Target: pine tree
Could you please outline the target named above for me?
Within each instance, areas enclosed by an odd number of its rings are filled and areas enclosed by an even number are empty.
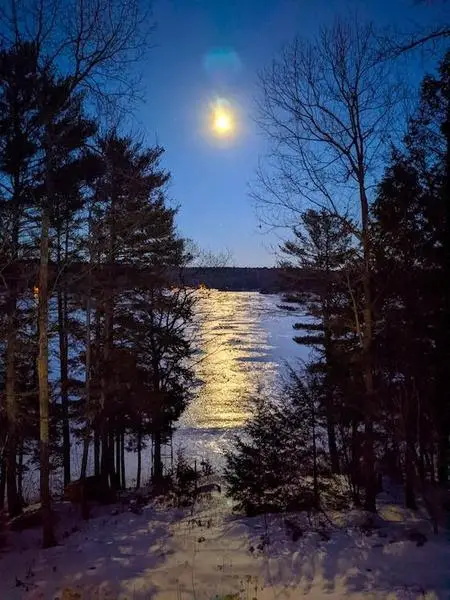
[[[58,193],[63,193],[72,183],[74,177],[79,177],[80,160],[84,168],[83,156],[79,152],[83,150],[87,138],[93,134],[95,126],[89,121],[83,120],[81,114],[81,100],[72,94],[70,78],[58,79],[50,72],[43,72],[43,83],[39,96],[39,118],[42,128],[41,148],[42,154],[42,183],[38,191],[41,229],[38,292],[38,313],[39,347],[38,365],[40,416],[40,456],[41,500],[43,515],[44,547],[52,545],[54,541],[51,512],[49,473],[50,466],[49,435],[49,406],[50,402],[48,365],[49,361],[49,300],[50,296],[49,283],[49,243],[52,211],[58,201]],[[66,429],[66,451],[69,442]]]
[[[435,331],[437,376],[437,385],[434,398],[435,409],[439,424],[438,479],[443,486],[448,483],[450,456],[450,394],[447,382],[447,372],[450,361],[450,171],[450,51],[448,51],[440,63],[437,76],[425,76],[422,85],[418,115],[411,121],[410,134],[406,140],[409,154],[418,172],[429,197],[437,200],[431,202],[427,214],[432,223],[431,239],[428,248],[431,262],[437,269],[436,275],[440,282],[440,292],[441,302],[436,298],[439,323]]]
[[[184,260],[184,241],[177,236],[174,224],[175,210],[166,207],[164,189],[169,177],[159,166],[162,149],[157,147],[148,149],[113,131],[98,141],[103,163],[103,171],[94,184],[93,235],[94,253],[97,257],[101,288],[97,281],[96,309],[100,318],[100,337],[97,341],[100,379],[100,392],[98,418],[101,442],[101,471],[105,482],[116,480],[114,469],[114,446],[124,436],[119,423],[114,423],[114,404],[117,400],[110,385],[110,371],[116,348],[124,345],[124,339],[130,339],[131,334],[124,324],[131,328],[133,319],[128,308],[132,304],[150,329],[144,332],[155,342],[158,336],[172,343],[175,352],[176,340],[170,341],[171,332],[170,325],[175,293],[169,293],[171,270],[182,265]],[[159,362],[166,359],[158,356],[159,345],[149,359],[152,382],[151,392],[157,397],[168,392],[161,390],[161,379],[158,374]],[[160,471],[161,438],[166,419],[161,418],[161,426],[153,430],[155,449],[155,468]],[[136,360],[140,360],[141,350],[135,346]],[[153,317],[161,321],[151,327]],[[140,326],[135,316],[135,328]],[[137,305],[134,294],[141,300]],[[122,282],[117,278],[122,272]],[[147,343],[142,339],[142,347]]]
[[[343,337],[348,334],[350,318],[345,322],[345,312],[348,308],[348,286],[350,263],[353,257],[352,240],[349,225],[341,218],[324,209],[317,211],[311,209],[304,212],[301,217],[301,225],[293,228],[294,239],[287,242],[281,247],[281,251],[290,258],[282,264],[285,274],[286,283],[292,291],[286,298],[289,302],[285,307],[290,308],[292,302],[301,304],[309,320],[296,323],[293,328],[300,333],[295,336],[294,341],[299,344],[311,347],[314,351],[316,359],[311,367],[322,380],[323,409],[326,416],[328,435],[328,445],[333,473],[339,473],[339,456],[336,438],[336,419],[337,415],[336,398],[338,382],[343,370],[342,365],[345,361],[345,343]],[[301,274],[305,271],[315,275],[319,283],[317,292],[303,291]]]
[[[255,400],[254,413],[244,426],[242,434],[235,437],[235,447],[226,456],[225,477],[229,486],[228,493],[237,503],[237,508],[244,511],[250,516],[266,512],[281,512],[320,509],[322,489],[330,474],[325,457],[322,450],[324,428],[319,415],[314,379],[305,372],[299,375],[291,371],[290,381],[279,398],[259,398]]]
[[[403,152],[395,151],[379,189],[373,208],[374,261],[376,273],[375,283],[378,297],[377,360],[379,366],[380,400],[385,417],[384,422],[388,448],[398,456],[405,483],[405,498],[408,506],[416,507],[415,495],[429,481],[434,482],[436,475],[434,465],[438,464],[438,479],[442,485],[447,477],[448,414],[449,406],[445,371],[448,363],[448,223],[446,191],[448,146],[446,127],[450,97],[448,82],[449,54],[441,64],[439,79],[426,77],[423,82],[417,115],[411,120]]]
[[[73,314],[79,307],[68,288],[70,267],[83,257],[82,249],[85,241],[84,216],[86,199],[84,189],[100,168],[98,158],[86,149],[86,143],[96,131],[94,123],[83,116],[81,98],[73,95],[59,124],[57,147],[52,157],[53,163],[53,199],[50,207],[49,222],[52,251],[50,255],[56,271],[55,281],[57,304],[58,355],[60,376],[59,381],[62,417],[61,422],[62,428],[64,484],[69,483],[71,475],[70,448],[69,397],[79,387],[79,383],[70,374],[69,345],[75,345],[79,336],[79,324]]]
[[[19,317],[18,304],[20,293],[18,279],[19,261],[30,259],[28,240],[25,236],[29,216],[28,211],[33,202],[32,194],[39,144],[39,124],[37,120],[37,93],[40,83],[40,76],[37,61],[37,49],[32,43],[19,43],[9,49],[0,51],[0,173],[2,178],[1,211],[1,219],[5,226],[2,243],[3,267],[7,282],[5,312],[6,316],[5,331],[6,340],[5,351],[6,372],[5,377],[5,411],[7,431],[7,446],[5,452],[5,463],[9,513],[16,516],[21,510],[21,505],[17,490],[17,461],[18,421],[19,417],[16,386],[17,333]]]
[[[193,317],[195,298],[193,291],[182,288],[169,289],[168,287],[151,286],[150,288],[134,289],[124,296],[125,300],[119,311],[119,339],[128,339],[136,357],[143,387],[141,395],[137,400],[133,417],[134,425],[137,432],[139,455],[144,434],[151,434],[153,445],[153,476],[155,480],[161,480],[163,473],[163,462],[161,453],[163,442],[171,437],[174,424],[182,413],[191,398],[193,373],[188,364],[193,352],[190,336],[190,327]]]

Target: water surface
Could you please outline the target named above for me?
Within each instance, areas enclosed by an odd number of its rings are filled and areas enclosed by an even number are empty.
[[[292,326],[300,317],[302,311],[287,312],[279,308],[280,300],[279,295],[267,295],[254,292],[226,292],[211,290],[201,296],[198,306],[198,332],[196,342],[200,351],[195,369],[197,377],[201,382],[193,401],[180,420],[174,442],[176,446],[182,445],[190,456],[207,457],[216,462],[222,462],[219,458],[250,415],[251,399],[260,394],[274,394],[281,384],[288,363],[294,365],[302,358],[307,359],[307,349],[294,343]]]

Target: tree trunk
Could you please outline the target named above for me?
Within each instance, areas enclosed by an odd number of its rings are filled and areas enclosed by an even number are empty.
[[[103,363],[101,367],[100,418],[100,434],[102,446],[101,465],[101,475],[106,485],[109,478],[112,473],[110,452],[114,450],[110,448],[109,439],[110,430],[111,425],[110,420],[107,416],[108,402],[113,401],[109,397],[107,376],[107,372],[110,368],[110,362],[113,339],[113,306],[111,296],[113,290],[104,290],[108,297],[105,301],[104,343],[103,346]]]
[[[141,486],[141,466],[142,442],[142,438],[140,426],[138,430],[137,445],[137,466],[136,485],[136,489],[139,489]]]
[[[17,418],[16,393],[15,389],[16,385],[16,367],[15,363],[16,347],[16,320],[17,300],[15,288],[9,290],[9,295],[7,309],[7,336],[6,359],[5,390],[5,400],[7,431],[7,440],[5,456],[6,460],[6,478],[8,510],[11,517],[16,516],[21,513],[22,508],[17,490]]]
[[[98,424],[96,424],[94,430],[94,474],[97,476],[101,475],[100,474],[100,438]]]
[[[46,548],[55,544],[51,506],[50,481],[49,421],[49,396],[48,373],[48,270],[49,248],[49,216],[47,207],[43,205],[41,209],[41,233],[39,279],[38,325],[39,333],[38,375],[39,383],[40,446],[40,492],[43,528],[43,547]],[[47,191],[49,191],[49,183],[47,179]]]
[[[104,486],[109,488],[110,484],[109,477],[110,472],[109,465],[109,458],[108,435],[106,424],[103,419],[101,425],[100,441],[101,443],[101,456],[100,471]]]
[[[450,454],[449,450],[450,438],[450,391],[447,381],[447,374],[450,363],[450,246],[450,101],[447,105],[446,119],[441,127],[441,131],[445,135],[446,141],[445,176],[442,191],[445,210],[444,247],[444,257],[445,271],[443,277],[443,286],[444,304],[443,317],[444,321],[441,336],[442,342],[439,359],[441,364],[440,383],[438,393],[442,394],[442,398],[439,403],[440,407],[438,433],[439,437],[438,444],[438,482],[446,488],[449,478],[449,470]]]
[[[110,479],[112,489],[117,490],[118,488],[117,474],[115,470],[115,432],[111,427],[108,436],[108,471]]]
[[[154,447],[153,458],[153,477],[155,481],[161,481],[163,474],[163,469],[162,458],[161,454],[162,446],[161,431],[156,431],[153,436]]]
[[[80,479],[85,479],[87,474],[87,466],[88,462],[89,452],[90,439],[89,430],[87,426],[85,426],[85,430],[83,436],[83,448],[81,464],[80,473]]]
[[[336,474],[340,474],[339,456],[336,439],[336,430],[335,419],[334,400],[332,384],[330,373],[328,372],[325,374],[325,412],[330,460],[332,473]],[[332,354],[331,347],[332,341],[329,320],[329,311],[324,302],[324,334],[325,342],[324,346],[325,354],[325,361],[329,372],[332,362]],[[331,277],[331,273],[327,273],[327,277]]]
[[[85,429],[83,439],[83,451],[80,478],[84,479],[86,475],[89,451],[90,437],[90,432],[92,424],[91,387],[91,299],[92,287],[91,282],[92,278],[92,274],[90,266],[91,260],[91,251],[89,255],[90,258],[88,268],[88,286],[86,300],[86,334],[85,373]],[[88,238],[89,249],[90,249],[91,223],[91,210],[89,210],[88,227],[89,227]],[[98,475],[98,460],[99,458],[95,452],[95,475]]]
[[[415,494],[415,488],[414,483],[415,479],[414,464],[414,444],[409,438],[406,443],[405,460],[405,501],[406,507],[413,510],[417,509]]]
[[[59,346],[60,362],[60,378],[61,394],[62,416],[63,454],[64,486],[69,485],[71,478],[70,443],[69,410],[68,379],[68,346],[67,323],[67,295],[66,291],[58,290],[57,297],[58,323]]]
[[[373,377],[371,361],[371,332],[370,334],[370,341],[364,342],[364,378],[366,389],[366,404],[364,414],[364,430],[365,434],[364,447],[365,495],[364,508],[369,511],[376,512],[376,505],[377,483],[375,473],[374,431],[373,428],[373,400],[374,394]],[[364,319],[365,323],[370,323],[368,329],[371,330],[371,310],[366,308]],[[366,326],[366,335],[369,336]]]
[[[120,443],[121,443],[121,477],[123,489],[126,489],[126,480],[125,459],[125,433],[122,431]]]
[[[0,463],[0,510],[3,510],[5,506],[6,478],[6,461],[4,457],[2,457]]]
[[[334,419],[334,415],[327,409],[326,419],[327,421],[327,432],[329,451],[330,458],[331,470],[333,474],[340,474],[339,453],[338,454]]]
[[[311,418],[313,454],[313,483],[314,505],[315,509],[318,509],[320,504],[319,492],[318,479],[317,456],[316,431],[316,422],[314,402],[313,398],[311,398]]]
[[[362,283],[364,295],[364,304],[363,308],[364,326],[362,341],[362,367],[365,386],[364,419],[364,430],[365,434],[364,447],[365,502],[363,507],[370,512],[376,512],[377,481],[375,471],[374,431],[373,426],[375,414],[375,393],[373,377],[373,319],[371,271],[370,264],[371,260],[369,222],[369,208],[364,183],[364,174],[360,173],[360,193],[364,266],[362,276]]]
[[[351,437],[351,469],[352,487],[353,503],[358,507],[361,505],[360,494],[361,474],[360,476],[360,446],[357,441],[358,431],[358,423],[354,418],[351,425],[352,430]]]
[[[22,439],[20,444],[18,466],[18,479],[17,486],[19,499],[22,506],[24,505],[23,490],[23,475],[24,469],[23,465],[24,453],[24,444]]]
[[[123,489],[123,483],[121,480],[121,456],[120,452],[121,448],[121,434],[117,426],[115,440],[115,449],[116,459],[115,472],[117,481],[117,485],[118,489]]]

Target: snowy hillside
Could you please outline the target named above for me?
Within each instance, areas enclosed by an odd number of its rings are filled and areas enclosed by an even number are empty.
[[[324,517],[310,522],[304,514],[260,517],[249,519],[233,515],[229,501],[216,492],[213,497],[185,511],[148,505],[137,515],[119,506],[97,508],[89,522],[82,522],[72,506],[66,503],[59,505],[58,537],[62,545],[43,551],[39,545],[41,534],[39,529],[25,531],[11,538],[12,547],[0,557],[0,598],[7,600],[110,600],[114,599],[197,600],[295,600],[299,598],[336,600],[344,598],[427,599],[450,599],[450,546],[443,535],[433,536],[429,523],[391,503],[383,505],[373,527],[367,527],[367,516],[360,512],[331,516],[331,522]]]

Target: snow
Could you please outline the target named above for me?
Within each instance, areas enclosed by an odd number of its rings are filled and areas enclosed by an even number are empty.
[[[376,598],[405,600],[414,598],[441,599],[450,598],[450,545],[444,533],[435,537],[430,532],[423,546],[398,535],[399,526],[405,531],[417,524],[419,517],[396,505],[382,504],[375,529],[365,532],[361,528],[367,515],[359,511],[317,517],[312,522],[305,514],[275,515],[247,518],[233,514],[231,503],[223,494],[215,493],[190,509],[176,509],[154,504],[144,507],[142,514],[135,515],[120,507],[97,507],[90,522],[81,521],[76,510],[65,502],[58,506],[58,537],[62,545],[46,550],[39,549],[40,531],[36,529],[10,535],[11,546],[0,556],[0,599],[12,600],[137,599],[174,600],[272,600],[276,598],[291,600],[305,597],[311,600],[363,599]],[[291,535],[295,525],[297,536]]]

